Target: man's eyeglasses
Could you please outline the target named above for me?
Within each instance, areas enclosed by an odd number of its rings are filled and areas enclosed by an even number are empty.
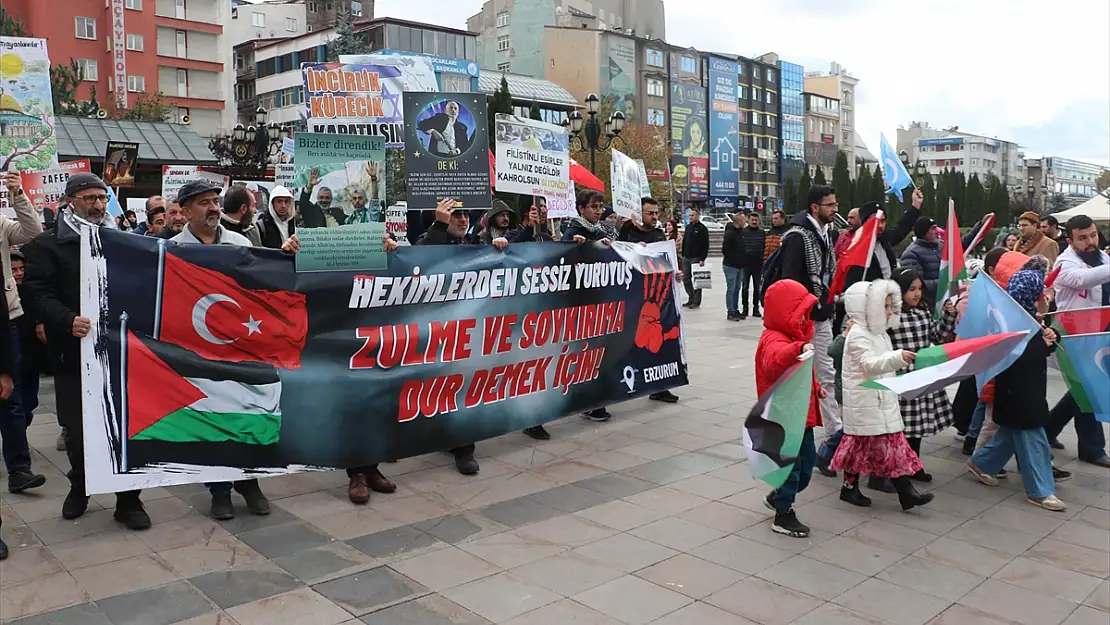
[[[824,206],[839,207],[839,203],[837,202],[833,202],[831,203],[822,203],[819,205]]]
[[[95,204],[97,202],[105,203],[109,200],[109,196],[105,194],[100,194],[98,195],[91,195],[77,196],[75,199],[89,205]]]

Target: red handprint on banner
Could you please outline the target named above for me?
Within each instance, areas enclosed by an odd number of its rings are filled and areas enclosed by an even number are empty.
[[[653,353],[658,353],[664,343],[679,337],[680,329],[678,324],[665,331],[663,327],[661,317],[661,307],[670,293],[674,272],[648,258],[644,275],[644,301],[639,318],[635,338],[635,345],[648,350]]]

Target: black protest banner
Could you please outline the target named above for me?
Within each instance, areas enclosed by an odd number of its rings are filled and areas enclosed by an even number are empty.
[[[85,349],[84,408],[88,485],[91,493],[299,471],[317,467],[353,467],[443,450],[688,383],[674,283],[674,245],[518,244],[501,251],[489,246],[413,246],[390,253],[388,269],[374,272],[295,273],[291,256],[274,250],[176,244],[104,229],[87,232],[82,313],[95,321]]]

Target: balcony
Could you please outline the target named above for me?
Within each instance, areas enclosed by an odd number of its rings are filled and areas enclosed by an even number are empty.
[[[236,82],[244,81],[248,82],[256,80],[256,68],[255,64],[246,64],[238,69],[236,72]]]

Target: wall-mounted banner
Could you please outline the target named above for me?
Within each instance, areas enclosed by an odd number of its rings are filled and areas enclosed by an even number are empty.
[[[105,184],[110,187],[130,187],[135,185],[135,174],[138,166],[137,162],[139,149],[139,142],[109,141],[105,149],[104,166],[102,177]]]
[[[401,147],[403,143],[403,112],[402,97],[406,84],[400,68],[389,65],[376,65],[329,63],[306,64],[301,64],[305,98],[306,121],[309,133],[384,136],[387,147]]]
[[[502,192],[548,196],[569,196],[571,184],[569,170],[569,144],[566,128],[540,121],[499,113],[496,117],[495,127],[496,137],[496,189]]]
[[[610,180],[613,210],[617,215],[627,218],[640,215],[643,182],[646,181],[646,173],[642,179],[640,169],[636,161],[614,148],[611,151],[611,163]]]
[[[7,37],[0,37],[0,115],[4,121],[0,132],[0,172],[13,170],[28,171],[48,170],[58,166],[58,153],[50,75],[51,66],[46,39]]]
[[[226,189],[229,183],[229,177],[218,173],[207,171],[196,165],[162,165],[162,196],[168,201],[175,200],[178,192],[184,184],[192,180],[206,180],[220,185]]]
[[[456,200],[458,209],[483,209],[491,207],[489,149],[487,115],[487,99],[485,94],[410,92],[404,96],[405,124],[405,161],[408,205],[410,209],[433,209],[439,200],[450,198]]]
[[[128,108],[128,93],[129,87],[126,60],[127,49],[126,44],[125,13],[125,0],[110,0],[112,31],[111,29],[112,52],[113,89],[117,108],[124,109]]]
[[[512,432],[583,411],[688,383],[674,273],[674,243],[587,245],[513,244],[506,253],[489,246],[411,246],[391,253],[386,271],[295,274],[292,259],[273,249],[181,245],[104,229],[86,229],[82,236],[83,314],[93,319],[91,335],[82,340],[86,478],[89,494],[175,484],[238,479],[330,467],[351,467],[434,452]]]
[[[738,121],[737,62],[715,57],[709,57],[709,91],[710,103],[709,124],[709,194],[715,197],[733,197],[738,195],[739,189],[738,141],[739,137]]]

